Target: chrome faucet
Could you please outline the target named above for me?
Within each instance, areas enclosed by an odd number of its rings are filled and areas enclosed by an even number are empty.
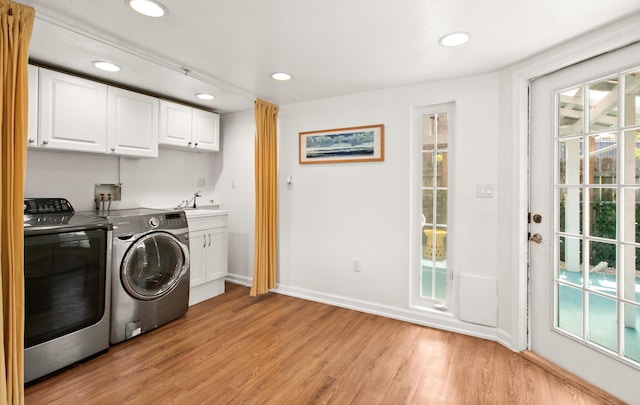
[[[199,193],[201,193],[201,190],[200,190],[196,192],[195,192],[192,198],[187,202],[186,207],[187,207],[192,203],[193,203],[192,208],[196,208],[196,198],[203,196]]]
[[[185,208],[196,208],[196,198],[198,197],[202,197],[201,193],[201,189],[193,194],[192,198],[188,200],[184,200],[175,208],[178,209]],[[192,204],[193,204],[192,207],[188,206]]]

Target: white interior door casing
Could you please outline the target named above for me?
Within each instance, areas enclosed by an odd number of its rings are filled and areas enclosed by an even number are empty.
[[[596,263],[598,255],[592,247],[598,245],[613,247],[619,272],[626,266],[633,266],[635,262],[623,259],[630,249],[638,251],[635,240],[625,239],[624,224],[636,220],[633,212],[625,214],[624,196],[637,186],[624,181],[624,164],[620,156],[624,156],[623,140],[625,132],[624,111],[608,114],[584,106],[594,120],[585,119],[580,123],[592,136],[579,132],[565,138],[557,138],[558,94],[568,89],[590,89],[589,83],[605,83],[618,73],[640,66],[640,45],[634,45],[568,68],[534,81],[531,90],[530,190],[530,208],[533,214],[540,214],[543,222],[530,224],[530,234],[540,234],[545,242],[538,244],[531,243],[529,253],[530,276],[529,319],[529,348],[543,357],[624,400],[637,399],[637,387],[631,382],[640,380],[640,368],[624,356],[624,345],[626,322],[623,315],[631,306],[625,300],[628,296],[624,291],[625,275],[635,273],[635,267],[615,277],[616,290],[623,299],[617,299],[592,284],[592,274],[601,266],[612,265]],[[603,185],[590,183],[596,170],[593,145],[597,139],[607,139],[612,131],[620,134],[616,143],[617,183]],[[593,195],[607,193],[614,196],[616,231],[615,237],[601,236],[591,223]],[[595,298],[616,302],[613,317],[617,317],[617,344],[603,345],[593,336],[599,333],[597,319],[591,316],[595,307]],[[557,305],[562,288],[575,289],[582,298],[582,317],[575,320],[582,326],[574,328],[566,325],[561,328],[556,327],[562,314]],[[565,274],[583,279],[577,285],[563,284]],[[559,153],[576,158],[573,162],[568,157],[560,168]],[[558,209],[561,197],[566,207],[561,220]],[[613,123],[614,130],[608,131],[606,121],[615,121],[616,113],[620,122]],[[620,90],[619,97],[621,107],[624,92]],[[580,108],[562,114],[578,113]],[[579,208],[584,200],[586,208]],[[634,217],[625,220],[626,214]]]

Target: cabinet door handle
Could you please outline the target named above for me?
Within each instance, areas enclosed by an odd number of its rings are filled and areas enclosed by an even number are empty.
[[[47,140],[43,140],[42,144],[45,145],[47,145],[49,142]]]
[[[206,240],[206,235],[204,235],[203,240],[203,248],[206,248],[207,245]]]
[[[208,234],[209,238],[209,242],[208,246],[211,246],[211,236],[212,235]]]

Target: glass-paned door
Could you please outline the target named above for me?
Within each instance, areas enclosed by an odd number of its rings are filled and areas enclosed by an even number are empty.
[[[448,239],[450,228],[449,205],[451,201],[450,194],[450,163],[451,157],[450,144],[454,131],[453,121],[454,103],[419,108],[416,115],[415,129],[419,137],[419,205],[421,224],[419,231],[420,249],[419,256],[417,292],[415,300],[417,305],[435,308],[439,310],[447,310],[451,297],[450,268],[448,260],[449,252]]]
[[[530,245],[530,346],[533,351],[597,385],[607,387],[615,386],[626,377],[637,379],[640,375],[640,232],[640,72],[640,46],[635,45],[564,70],[535,81],[532,86],[532,121],[530,171],[530,204],[532,212],[544,220],[530,225],[530,232],[542,236],[543,243]]]

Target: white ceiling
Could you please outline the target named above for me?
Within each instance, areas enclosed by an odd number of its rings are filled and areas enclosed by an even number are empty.
[[[141,16],[130,9],[124,0],[16,0],[37,9],[30,53],[31,61],[206,107],[222,113],[251,109],[255,97],[282,104],[495,71],[615,20],[640,11],[640,1],[634,0],[259,0],[159,0],[169,10],[163,18],[155,19]],[[442,48],[437,43],[438,38],[451,31],[466,31],[472,34],[471,42],[457,48]],[[108,60],[123,67],[119,73],[103,73],[91,66],[93,60]],[[287,71],[295,77],[290,82],[276,82],[269,77],[274,71]],[[210,92],[217,97],[212,101],[200,101],[193,96],[197,92]]]

